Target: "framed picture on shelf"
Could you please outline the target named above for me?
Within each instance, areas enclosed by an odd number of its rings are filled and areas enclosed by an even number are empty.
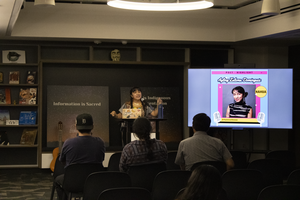
[[[6,121],[9,120],[10,120],[10,114],[8,110],[6,110],[0,109],[0,125],[6,125]]]
[[[36,80],[36,71],[27,71],[26,83],[27,82],[29,84],[35,84],[36,82],[35,78]]]
[[[20,77],[19,71],[12,71],[10,72],[9,73],[9,84],[19,84],[19,77],[20,79],[19,75]]]
[[[37,133],[37,129],[24,129],[21,137],[20,144],[25,145],[34,145],[36,138]]]
[[[20,114],[19,121],[19,125],[32,125],[36,124],[36,118],[37,112],[35,111],[21,111]]]
[[[25,51],[23,50],[3,50],[2,53],[2,62],[5,63],[26,63]]]
[[[19,104],[36,104],[37,90],[37,88],[22,88],[20,89],[19,98]]]

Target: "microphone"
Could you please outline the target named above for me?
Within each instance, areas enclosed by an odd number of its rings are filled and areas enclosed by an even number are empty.
[[[150,106],[146,100],[145,102],[145,97],[142,97],[141,100],[142,104],[145,104],[146,106]]]

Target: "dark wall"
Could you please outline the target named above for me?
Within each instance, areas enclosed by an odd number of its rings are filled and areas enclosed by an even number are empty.
[[[142,88],[145,87],[178,87],[180,90],[180,94],[183,94],[183,66],[173,66],[151,65],[128,65],[124,64],[120,65],[94,64],[74,64],[52,63],[43,63],[43,119],[48,119],[47,118],[47,85],[70,85],[93,86],[109,86],[109,111],[118,110],[123,102],[120,102],[120,87],[129,87],[138,86]],[[109,125],[110,134],[109,132],[110,146],[121,146],[121,136],[118,122],[110,116]],[[43,133],[46,133],[47,122],[43,120]],[[43,134],[43,147],[46,147],[46,134]],[[183,105],[183,95],[181,95],[181,105]],[[182,117],[183,109],[180,105],[180,111]]]
[[[293,68],[293,82],[294,80],[293,87],[293,108],[294,112],[293,113],[293,130],[290,135],[289,142],[289,146],[290,150],[296,152],[297,162],[297,166],[300,166],[300,153],[299,155],[300,149],[300,145],[299,147],[300,141],[300,123],[299,125],[300,118],[299,114],[300,108],[299,102],[300,96],[299,90],[300,84],[300,61],[299,57],[300,51],[300,47],[298,44],[297,46],[293,46],[289,47],[289,58],[288,62],[289,68]]]

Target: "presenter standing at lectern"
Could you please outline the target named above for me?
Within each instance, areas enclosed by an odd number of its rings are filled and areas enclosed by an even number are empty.
[[[158,107],[161,103],[162,105],[162,101],[159,97],[157,100],[157,106],[155,109],[150,105],[146,102],[142,100],[142,92],[140,88],[138,87],[133,87],[130,91],[130,101],[124,103],[120,109],[118,114],[116,111],[112,111],[110,114],[114,117],[120,119],[122,119],[122,115],[123,109],[141,109],[142,113],[141,116],[144,117],[148,118],[155,117],[158,115]]]

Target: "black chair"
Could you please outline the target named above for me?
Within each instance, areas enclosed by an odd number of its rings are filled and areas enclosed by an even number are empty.
[[[151,192],[152,190],[152,186],[154,179],[159,172],[166,170],[166,163],[162,162],[157,162],[159,163],[146,163],[134,165],[130,166],[129,169],[128,173],[131,178],[133,188],[134,187],[141,187],[146,189]]]
[[[182,188],[186,187],[189,178],[191,174],[191,171],[171,170],[166,170],[168,171],[163,171],[157,174],[153,182],[152,193],[152,200],[174,200],[176,196],[176,195]]]
[[[262,172],[264,178],[265,184],[265,186],[275,185],[279,184],[283,184],[282,165],[281,161],[280,160],[270,159],[257,159],[259,160],[255,160],[250,163],[249,164],[248,169],[256,169]]]
[[[59,155],[56,159],[54,167],[53,178],[54,178],[53,185],[52,187],[50,200],[53,200],[54,195],[55,191],[55,182],[54,182],[56,177],[62,174],[64,174],[64,166],[59,160]]]
[[[83,195],[85,181],[86,179],[91,173],[99,171],[104,171],[104,168],[102,164],[89,163],[85,163],[83,164],[71,164],[65,168],[64,179],[62,187],[64,191],[68,194],[68,200],[71,200],[73,195],[77,194],[75,195],[82,197]],[[66,194],[64,192],[63,194],[63,198],[64,200]]]
[[[86,200],[93,200],[97,199],[101,192],[107,189],[114,188],[127,187],[131,187],[131,181],[130,176],[126,173],[122,172],[110,171],[107,171],[103,172],[95,172],[90,174],[87,178],[85,182],[83,194],[83,199]]]
[[[122,152],[117,152],[113,154],[112,154],[109,160],[108,167],[107,166],[107,171],[119,171],[119,165]]]
[[[226,172],[227,168],[226,163],[222,161],[201,161],[203,162],[198,162],[192,165],[194,166],[191,167],[191,171],[192,171],[199,166],[203,164],[210,165],[211,165],[217,168],[221,175],[225,172]]]
[[[151,193],[147,190],[145,188],[133,187],[130,187],[126,188],[113,188],[105,190],[99,195],[98,200],[151,200]]]
[[[222,175],[222,185],[227,195],[228,200],[256,200],[260,192],[264,187],[265,185],[262,172],[258,171],[259,170],[247,169],[235,169],[227,171]]]
[[[291,184],[300,185],[300,169],[299,169],[292,171],[288,177],[287,182],[287,184]]]
[[[232,156],[232,158],[234,162],[234,169],[246,169],[249,163],[248,164],[247,155],[245,152],[236,150],[230,150],[230,152]]]
[[[180,170],[180,166],[176,164],[175,165],[175,160],[177,153],[177,151],[172,151],[168,152],[167,164],[166,166],[167,170]]]
[[[299,200],[300,198],[300,185],[271,185],[273,186],[269,186],[263,189],[260,193],[257,200]]]
[[[218,197],[218,200],[228,200],[227,196],[226,191],[222,188]],[[175,199],[178,199],[183,193],[185,189],[186,188],[182,188],[177,194]]]
[[[296,157],[294,152],[286,150],[273,150],[275,151],[271,151],[266,154],[266,159],[276,159],[281,161],[283,165],[282,170],[284,180],[285,178],[286,180],[288,176],[294,169],[295,171],[296,163]]]

